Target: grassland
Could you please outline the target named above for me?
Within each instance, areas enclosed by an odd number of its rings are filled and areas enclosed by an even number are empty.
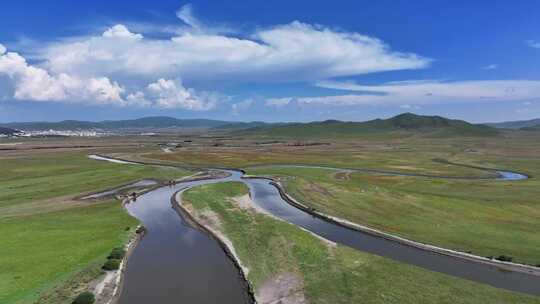
[[[78,194],[95,191],[143,178],[169,179],[189,174],[184,171],[159,169],[154,167],[120,165],[87,159],[86,154],[95,152],[112,153],[141,160],[170,162],[207,167],[228,167],[247,168],[248,173],[278,176],[294,197],[320,211],[417,240],[486,256],[510,255],[517,261],[532,264],[540,264],[540,240],[536,233],[540,230],[540,181],[540,144],[538,133],[524,132],[487,138],[426,138],[421,136],[391,137],[377,135],[344,140],[315,138],[307,141],[288,141],[223,137],[190,137],[190,143],[183,143],[183,138],[174,136],[141,138],[65,139],[33,140],[17,146],[0,146],[0,231],[7,231],[0,238],[9,248],[0,247],[0,303],[33,303],[40,295],[43,303],[67,303],[73,292],[100,274],[99,267],[108,251],[126,238],[125,228],[135,224],[116,202],[81,202],[74,199]],[[338,303],[329,298],[345,299],[340,303],[372,302],[398,303],[479,303],[494,297],[508,303],[528,303],[532,299],[419,269],[340,247],[332,248],[298,229],[259,215],[247,214],[224,203],[222,195],[212,188],[200,188],[186,193],[196,205],[199,201],[223,216],[225,228],[251,269],[250,278],[259,287],[283,270],[301,275],[307,297],[322,303]],[[516,182],[468,181],[380,176],[357,173],[347,174],[321,169],[256,168],[251,166],[278,164],[300,164],[323,165],[341,168],[365,168],[449,176],[494,177],[494,173],[432,162],[436,158],[487,167],[511,169],[529,174],[533,179]],[[156,144],[161,142],[182,142],[182,147],[171,153],[163,153]],[[228,196],[236,196],[244,192],[236,186],[216,186]],[[269,251],[271,260],[253,248]],[[34,258],[42,263],[38,265],[31,262]],[[278,253],[274,248],[286,248]],[[220,209],[215,204],[229,207]]]
[[[360,139],[352,141],[319,141],[322,145],[309,145],[311,142],[302,142],[307,145],[299,145],[295,142],[278,142],[274,144],[260,144],[247,141],[235,142],[218,142],[224,145],[216,147],[202,146],[196,146],[179,149],[174,153],[148,152],[139,156],[140,159],[165,161],[193,165],[244,168],[259,165],[282,164],[298,164],[323,165],[344,168],[358,168],[377,169],[448,176],[493,177],[493,173],[470,168],[442,164],[431,161],[436,158],[451,159],[456,155],[468,150],[473,150],[480,141],[470,139],[452,140],[439,140],[420,138],[396,139]]]
[[[52,198],[54,203],[60,196],[65,200],[67,196],[98,190],[143,178],[152,178],[164,180],[186,175],[186,172],[174,169],[157,168],[145,166],[128,166],[89,159],[85,152],[67,152],[53,153],[34,152],[26,154],[22,157],[18,156],[1,157],[3,173],[0,177],[0,213],[0,217],[18,213],[18,211],[28,209],[27,206],[36,207],[30,212],[43,212],[49,210],[45,207],[58,208],[60,204],[48,204]]]
[[[7,152],[0,154],[2,172],[0,179],[0,251],[0,303],[33,303],[40,297],[40,303],[70,303],[74,293],[101,274],[99,268],[112,248],[122,244],[137,222],[125,212],[118,201],[79,202],[73,198],[81,193],[96,191],[143,178],[167,179],[188,175],[187,171],[140,166],[122,165],[88,159],[85,151],[73,150],[47,151],[41,150],[33,151]]]
[[[152,153],[141,155],[148,158],[188,163],[246,168],[249,174],[269,175],[281,178],[288,192],[304,203],[322,212],[419,241],[485,256],[510,255],[517,262],[535,265],[540,263],[540,238],[537,233],[540,229],[540,181],[535,177],[540,176],[540,142],[537,135],[521,133],[499,137],[470,139],[463,138],[429,139],[414,137],[399,139],[360,139],[353,141],[330,141],[329,145],[309,146],[291,146],[286,143],[263,146],[259,144],[203,148],[181,149],[173,153]],[[496,181],[438,179],[408,177],[396,177],[357,173],[347,174],[322,169],[258,168],[251,166],[278,164],[300,164],[323,165],[345,168],[366,168],[447,176],[464,176],[477,177],[491,175],[485,171],[433,162],[435,158],[447,159],[455,162],[493,168],[511,169],[528,174],[533,178],[525,181],[508,182]]]
[[[48,213],[0,219],[1,241],[0,255],[2,262],[0,266],[0,303],[32,303],[42,293],[76,273],[86,269],[89,265],[102,262],[113,247],[120,246],[127,236],[126,227],[132,228],[136,225],[136,221],[127,215],[118,202],[111,201],[83,208],[77,208]]]
[[[392,176],[338,173],[333,170],[286,168],[248,170],[248,174],[269,175],[281,178],[287,192],[300,201],[318,211],[421,242],[480,255],[496,257],[500,255],[512,256],[515,261],[535,265],[540,263],[540,237],[537,232],[540,231],[540,208],[536,197],[540,197],[540,189],[538,181],[503,182],[439,180]]]
[[[247,188],[242,183],[223,183],[196,187],[183,194],[183,203],[197,219],[224,233],[232,242],[243,264],[249,268],[248,278],[259,296],[269,289],[277,292],[273,283],[278,278],[288,278],[288,291],[297,296],[302,293],[309,303],[485,303],[489,301],[500,303],[539,303],[540,299],[502,290],[436,273],[357,251],[346,247],[330,244],[295,226],[239,206],[233,198],[247,194]]]

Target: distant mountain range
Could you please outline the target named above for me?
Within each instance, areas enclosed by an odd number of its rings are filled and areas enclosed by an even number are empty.
[[[273,125],[248,129],[240,132],[246,135],[257,135],[273,137],[314,138],[323,137],[327,138],[336,137],[352,137],[360,135],[398,133],[415,133],[430,136],[494,136],[500,133],[498,130],[490,126],[473,124],[460,120],[450,119],[438,116],[424,116],[411,113],[404,113],[388,119],[379,119],[363,122],[346,122],[335,120],[330,120],[319,122],[286,124],[280,125]]]
[[[126,120],[93,122],[85,121],[67,120],[59,122],[23,122],[0,124],[2,128],[9,132],[14,129],[28,131],[55,130],[59,131],[70,130],[93,130],[154,129],[199,128],[215,131],[232,132],[237,134],[303,138],[315,137],[350,137],[361,135],[394,132],[420,133],[424,135],[435,136],[491,136],[496,135],[500,132],[491,126],[473,124],[460,120],[455,120],[437,116],[424,116],[411,113],[404,113],[388,119],[377,119],[364,122],[350,122],[335,120],[330,120],[305,123],[281,123],[251,122],[234,122],[205,119],[180,119],[169,117],[147,117],[138,119]]]
[[[165,128],[213,128],[225,125],[231,124],[231,122],[205,119],[180,119],[169,117],[145,117],[145,118],[126,120],[110,121],[92,122],[86,121],[66,120],[58,122],[20,122],[0,124],[3,127],[28,131],[45,130],[83,130],[100,129],[104,130],[127,129],[135,129],[154,128],[158,129]]]
[[[539,127],[540,125],[540,118],[536,119],[517,121],[511,121],[496,123],[486,123],[486,125],[497,128],[506,129],[521,129]]]

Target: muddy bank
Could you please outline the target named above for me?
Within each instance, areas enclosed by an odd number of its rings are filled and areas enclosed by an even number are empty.
[[[126,254],[123,258],[118,270],[112,271],[106,271],[105,275],[99,283],[95,287],[93,292],[96,298],[96,304],[117,304],[121,290],[125,272],[129,258],[133,252],[133,251],[143,236],[143,234],[134,233],[134,234],[129,241],[124,247]],[[140,225],[135,229],[139,229]]]

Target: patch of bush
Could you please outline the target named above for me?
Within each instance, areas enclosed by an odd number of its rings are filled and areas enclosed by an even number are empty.
[[[137,234],[143,234],[147,231],[145,227],[143,226],[139,226],[136,231]]]
[[[113,248],[113,249],[107,258],[110,259],[119,259],[119,260],[123,259],[126,253],[124,249],[120,247],[115,247],[117,248]]]
[[[512,262],[513,258],[511,256],[501,255],[495,259],[498,259],[496,260],[507,262]]]
[[[120,264],[120,260],[118,259],[110,259],[105,262],[105,263],[102,267],[102,269],[107,270],[116,270],[119,268]]]
[[[94,294],[88,291],[85,291],[77,296],[72,303],[75,304],[92,304],[95,302],[95,298]]]
[[[535,266],[540,268],[540,264],[536,264]]]

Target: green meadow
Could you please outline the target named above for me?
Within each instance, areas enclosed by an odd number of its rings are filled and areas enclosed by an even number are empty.
[[[40,299],[38,303],[70,303],[76,293],[84,289],[87,283],[101,275],[100,268],[111,249],[123,244],[138,222],[126,213],[119,201],[113,200],[93,202],[80,202],[72,198],[82,193],[100,190],[143,178],[152,178],[165,180],[188,175],[187,171],[141,166],[116,164],[88,159],[86,153],[62,151],[53,153],[35,152],[27,152],[1,156],[2,170],[0,179],[0,251],[0,303],[33,303]]]
[[[292,294],[303,294],[308,303],[486,303],[486,299],[496,299],[496,303],[540,303],[538,298],[507,291],[433,272],[348,248],[343,246],[330,244],[295,226],[254,211],[240,208],[231,198],[238,197],[248,193],[245,184],[230,182],[218,184],[201,186],[189,190],[183,194],[183,203],[197,219],[224,233],[232,242],[241,261],[249,270],[248,278],[254,287],[256,294],[260,294],[274,280],[279,277],[295,278],[289,290]]]

